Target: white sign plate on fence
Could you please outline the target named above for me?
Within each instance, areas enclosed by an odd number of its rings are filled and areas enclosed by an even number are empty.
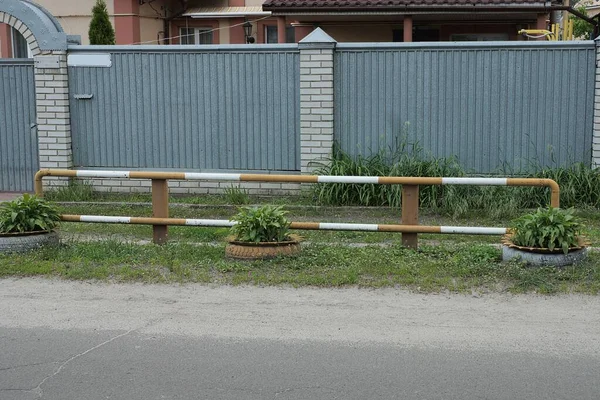
[[[67,65],[71,67],[111,67],[112,63],[111,54],[105,53],[95,53],[93,54],[69,54],[67,58]]]
[[[43,68],[58,69],[59,67],[59,56],[51,55],[45,55],[41,56],[38,56],[34,57],[34,63],[36,68]]]

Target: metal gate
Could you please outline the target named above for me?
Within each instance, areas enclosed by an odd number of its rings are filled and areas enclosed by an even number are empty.
[[[34,74],[33,60],[0,59],[0,191],[33,191],[33,176],[39,168],[36,125]]]
[[[73,61],[69,69],[69,76],[74,163],[76,167],[185,169],[189,170],[300,171],[299,51],[297,45],[266,45],[262,46],[121,46],[108,47],[88,46],[70,46],[69,57],[103,57],[110,61],[102,66],[78,65]]]

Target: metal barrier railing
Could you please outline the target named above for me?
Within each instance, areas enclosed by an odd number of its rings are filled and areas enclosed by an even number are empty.
[[[418,221],[419,207],[419,185],[479,185],[502,186],[525,186],[548,187],[551,191],[551,207],[559,207],[559,186],[555,181],[548,179],[526,178],[460,178],[337,176],[210,173],[136,171],[71,170],[59,169],[45,169],[37,172],[35,176],[35,194],[43,197],[43,188],[42,179],[47,176],[63,177],[96,178],[151,179],[153,217],[129,217],[82,215],[62,215],[62,220],[69,222],[119,223],[130,224],[145,224],[153,226],[153,242],[159,244],[167,243],[168,225],[230,227],[235,223],[227,220],[187,219],[169,218],[168,180],[192,180],[215,181],[251,182],[306,183],[330,183],[402,185],[401,224],[395,225],[336,223],[292,222],[291,229],[314,230],[338,230],[396,232],[402,233],[402,244],[407,247],[416,248],[418,243],[418,233],[465,234],[507,234],[507,228],[441,226],[420,226]]]

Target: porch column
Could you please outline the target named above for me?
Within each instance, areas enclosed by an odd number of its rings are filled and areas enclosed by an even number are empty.
[[[314,27],[312,24],[296,24],[295,26],[294,24],[295,32],[295,42],[297,43],[299,42],[307,36],[313,31]]]
[[[413,28],[413,20],[411,15],[406,15],[404,16],[403,29],[403,41],[406,42],[412,42],[413,40],[413,36],[412,32]]]
[[[592,146],[592,167],[600,167],[600,37],[595,40],[596,59],[595,78],[594,105],[593,135]]]
[[[321,29],[319,27],[299,42],[300,59],[300,127],[301,163],[301,174],[310,174],[316,167],[311,164],[315,161],[321,161],[331,153],[334,137],[333,60],[336,41]]]
[[[286,43],[286,18],[284,17],[278,17],[277,20],[277,25],[278,43]]]
[[[126,45],[140,42],[141,38],[140,33],[139,2],[139,0],[114,0],[115,41],[117,45]]]
[[[546,22],[548,18],[548,14],[538,14],[537,18],[536,29],[548,29],[547,22]]]
[[[8,24],[0,23],[0,58],[7,58],[12,57],[11,29],[11,28]]]

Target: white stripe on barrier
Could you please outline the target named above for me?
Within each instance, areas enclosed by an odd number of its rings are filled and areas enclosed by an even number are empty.
[[[235,222],[227,220],[220,220],[200,219],[185,219],[185,225],[192,226],[199,226],[222,227],[230,227],[236,224]]]
[[[502,186],[507,186],[507,178],[442,178],[442,184],[444,185],[448,184],[461,185],[479,185]]]
[[[192,180],[212,180],[233,181],[240,181],[240,174],[216,173],[185,173],[185,179]]]
[[[80,218],[80,222],[89,222],[112,223],[122,223],[129,224],[131,219],[130,217],[121,217],[101,216],[85,215],[81,215]]]
[[[86,177],[107,178],[129,178],[130,171],[114,171],[92,170],[79,170],[75,172],[77,177]]]
[[[322,183],[360,183],[379,184],[379,177],[375,177],[369,176],[370,177],[356,176],[317,176],[317,182]]]
[[[507,228],[483,227],[468,227],[446,226],[441,226],[441,233],[462,234],[498,235],[507,234]]]
[[[372,231],[378,231],[378,224],[362,224],[340,223],[320,223],[318,227],[322,230],[349,230]]]

